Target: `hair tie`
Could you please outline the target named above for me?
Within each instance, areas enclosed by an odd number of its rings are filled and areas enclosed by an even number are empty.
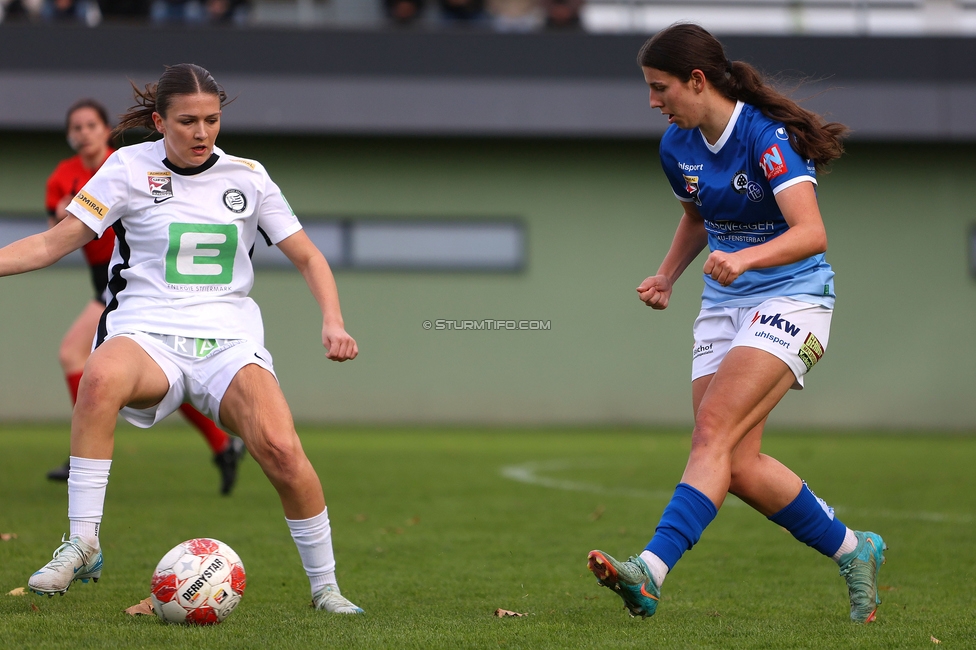
[[[732,60],[728,59],[726,59],[726,76],[730,78],[733,68],[733,64]]]

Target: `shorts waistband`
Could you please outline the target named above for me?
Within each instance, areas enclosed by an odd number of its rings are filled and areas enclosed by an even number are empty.
[[[144,332],[149,336],[159,341],[178,354],[192,358],[201,359],[240,343],[242,339],[200,338],[190,338],[177,335]]]

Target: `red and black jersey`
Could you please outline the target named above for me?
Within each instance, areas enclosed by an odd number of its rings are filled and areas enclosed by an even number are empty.
[[[60,162],[47,181],[45,206],[48,214],[53,217],[58,202],[66,196],[75,196],[82,188],[94,175],[96,170],[90,170],[84,166],[80,157],[76,155]],[[113,230],[109,229],[100,237],[86,244],[83,249],[84,254],[90,266],[107,265],[111,259],[115,241],[115,235]],[[106,159],[114,150],[109,149]]]

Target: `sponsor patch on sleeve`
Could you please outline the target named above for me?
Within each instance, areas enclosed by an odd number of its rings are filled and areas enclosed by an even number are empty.
[[[73,202],[79,204],[99,220],[103,220],[109,210],[106,206],[82,190],[74,197]]]
[[[822,345],[815,335],[811,331],[808,335],[798,351],[798,355],[804,363],[808,371],[820,360],[824,353]]]
[[[767,180],[771,180],[787,172],[788,168],[781,151],[778,145],[773,144],[763,153],[760,160],[760,164]]]
[[[230,161],[242,164],[250,168],[252,171],[256,169],[256,163],[250,160],[237,158],[231,158]]]

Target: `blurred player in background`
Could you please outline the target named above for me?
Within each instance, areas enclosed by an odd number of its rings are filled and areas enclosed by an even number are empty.
[[[100,579],[103,561],[99,537],[119,412],[134,425],[149,428],[188,400],[241,436],[279,495],[286,521],[308,577],[315,609],[340,614],[358,614],[363,612],[341,594],[337,585],[330,522],[320,481],[301,444],[267,349],[260,309],[248,295],[255,279],[249,253],[260,236],[276,245],[301,273],[322,313],[321,338],[329,359],[342,362],[358,356],[356,341],[345,331],[334,277],[325,258],[308,237],[275,183],[258,162],[228,155],[215,146],[226,95],[206,69],[190,64],[168,66],[157,83],[135,91],[137,105],[124,114],[115,132],[137,127],[157,130],[163,139],[121,148],[110,156],[67,206],[68,215],[53,228],[0,249],[0,277],[44,268],[113,227],[118,237],[110,268],[108,303],[98,323],[94,349],[87,361],[73,413],[68,501],[69,533],[50,561],[28,579],[30,590],[42,594],[65,593],[74,580]]]
[[[697,25],[676,24],[645,42],[638,59],[650,89],[650,106],[667,115],[670,125],[660,144],[662,167],[684,211],[669,250],[656,274],[644,280],[637,289],[640,299],[655,310],[667,308],[674,282],[708,244],[701,309],[693,329],[692,391],[695,425],[688,464],[648,546],[639,555],[622,562],[601,551],[591,551],[587,564],[600,583],[620,595],[632,616],[651,616],[656,610],[663,580],[685,551],[690,550],[730,493],[735,495],[797,538],[837,562],[849,588],[851,619],[862,624],[874,620],[878,603],[878,572],[884,560],[882,538],[875,533],[852,531],[788,468],[760,451],[764,425],[770,412],[790,388],[802,389],[805,375],[825,353],[834,301],[833,271],[824,258],[827,241],[815,191],[817,170],[843,154],[844,125],[825,122],[766,85],[756,70],[744,62],[727,60],[722,44]]]
[[[110,147],[111,124],[106,109],[99,103],[91,99],[80,99],[67,110],[66,123],[68,144],[78,154],[59,163],[48,180],[46,194],[46,209],[49,216],[49,226],[53,227],[68,215],[66,208],[76,194],[93,176],[113,151]],[[86,362],[91,352],[99,319],[106,306],[104,293],[108,283],[108,269],[116,239],[114,230],[106,230],[103,235],[85,245],[83,251],[90,270],[95,296],[88,303],[64,336],[59,351],[59,357],[73,404],[77,401],[78,388]],[[180,406],[180,411],[201,432],[214,454],[213,458],[221,473],[220,492],[225,495],[230,493],[236,481],[238,464],[246,450],[242,440],[228,435],[191,405],[185,403]],[[69,465],[67,461],[63,466],[51,470],[47,475],[52,480],[68,481]]]

